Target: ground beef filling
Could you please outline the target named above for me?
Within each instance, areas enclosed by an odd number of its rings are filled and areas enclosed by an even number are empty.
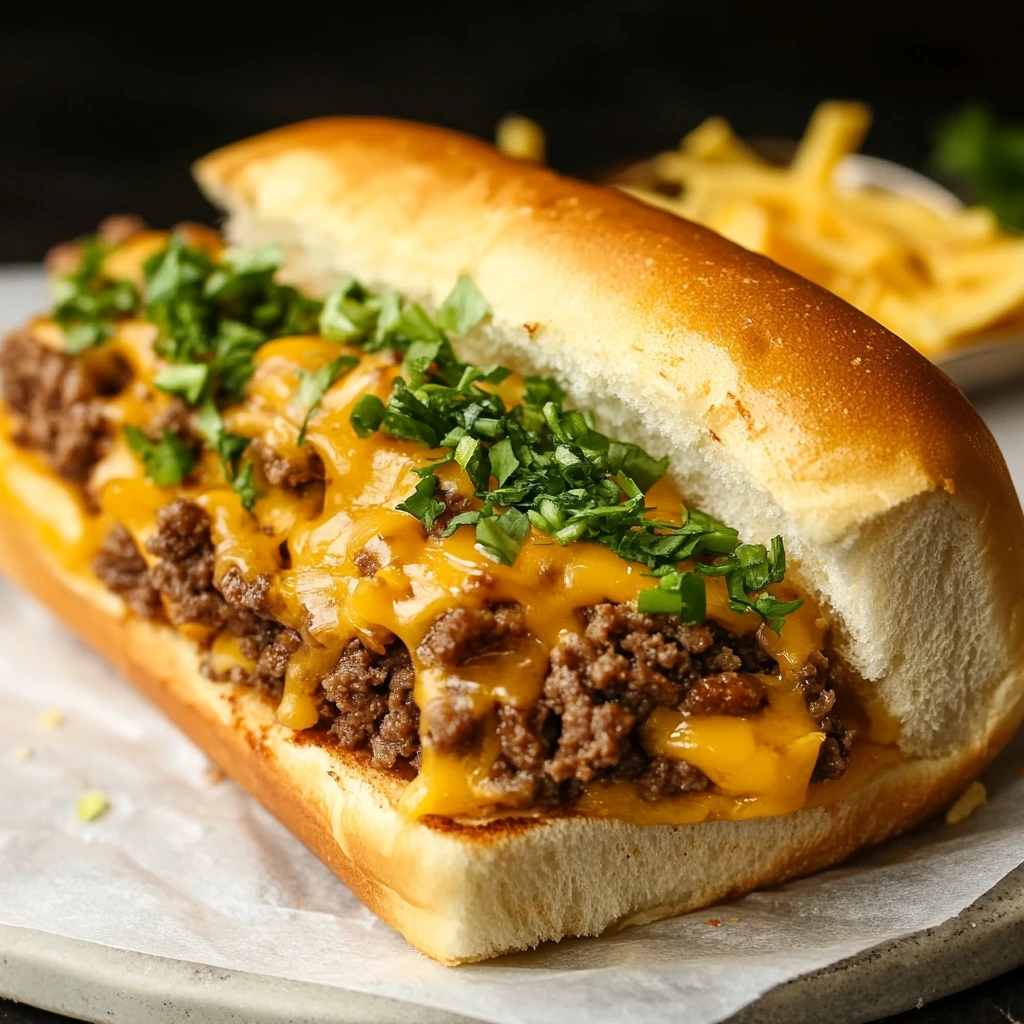
[[[13,440],[18,444],[41,452],[55,472],[73,482],[84,483],[93,467],[107,452],[110,441],[110,427],[103,410],[101,399],[117,395],[129,381],[131,373],[127,363],[117,355],[97,353],[88,360],[55,351],[35,341],[27,331],[18,331],[7,336],[0,348],[0,372],[3,400],[19,420]]]
[[[582,609],[581,632],[564,637],[552,651],[539,702],[529,707],[499,706],[495,713],[500,753],[487,782],[497,801],[550,806],[569,802],[594,779],[632,780],[646,801],[707,789],[711,782],[701,771],[686,762],[647,755],[638,739],[638,729],[657,706],[676,708],[694,714],[742,715],[758,711],[767,701],[755,674],[777,672],[778,666],[752,636],[734,637],[717,625],[685,626],[670,616],[640,615],[633,606],[605,603]],[[247,685],[279,697],[290,657],[300,646],[299,634],[274,620],[268,577],[246,578],[235,568],[214,584],[214,553],[208,515],[196,504],[179,499],[160,510],[156,531],[146,544],[149,565],[124,529],[115,527],[96,560],[97,575],[142,616],[165,616],[175,625],[192,623],[234,635],[251,667],[218,668],[213,656],[206,657],[206,671],[212,678]],[[344,647],[334,668],[321,680],[321,722],[344,750],[366,750],[375,764],[390,768],[403,761],[419,767],[421,722],[426,743],[441,752],[466,752],[479,743],[482,725],[470,697],[455,686],[420,711],[413,699],[414,673],[409,652],[396,637],[376,651],[353,639]],[[466,662],[489,651],[513,647],[526,636],[524,608],[510,602],[483,608],[453,608],[431,625],[416,653],[423,663],[453,672]],[[812,717],[826,734],[812,780],[837,779],[848,766],[851,736],[834,713],[835,698],[826,657],[815,651],[803,669],[800,683]]]
[[[325,716],[333,719],[331,732],[345,749],[354,750],[368,747],[375,765],[390,767],[404,759],[418,767],[420,759],[419,710],[413,699],[414,672],[408,650],[395,639],[381,654],[370,650],[354,638],[346,646],[337,665],[324,679],[322,685],[325,697]]]
[[[814,651],[801,671],[800,682],[811,716],[826,734],[812,777],[812,782],[839,779],[844,773],[849,765],[853,733],[845,729],[841,719],[833,713],[837,695],[831,685],[828,660],[822,652]]]
[[[558,803],[573,799],[583,784],[602,777],[633,780],[647,800],[708,788],[708,778],[686,762],[651,757],[641,748],[636,731],[657,706],[677,707],[695,714],[744,714],[758,710],[766,699],[752,673],[777,671],[777,665],[752,639],[731,637],[718,626],[686,626],[669,616],[642,615],[627,605],[601,604],[583,610],[583,632],[567,636],[553,649],[539,704],[526,708],[503,706],[497,712],[501,754],[491,775],[496,792],[529,803]],[[521,607],[505,605],[486,610],[455,609],[436,620],[417,652],[422,660],[451,669],[489,648],[506,646],[523,632]],[[456,692],[430,702],[423,711],[426,740],[442,751],[455,751],[474,743],[477,726],[470,700]]]
[[[163,607],[159,591],[154,587],[150,579],[148,566],[130,533],[121,525],[116,525],[106,537],[93,563],[93,568],[97,576],[109,590],[121,597],[135,613],[144,618],[158,618],[162,615]]]
[[[552,652],[540,702],[528,708],[501,706],[497,712],[501,753],[491,775],[496,795],[511,796],[526,803],[558,803],[573,799],[583,784],[602,777],[635,781],[643,799],[656,800],[679,793],[705,790],[710,783],[702,772],[685,762],[649,756],[638,743],[637,729],[658,705],[697,714],[742,715],[758,711],[766,700],[755,673],[775,674],[779,667],[752,636],[736,638],[717,625],[686,626],[669,616],[642,615],[628,605],[602,604],[582,610],[583,631],[564,638]],[[512,643],[523,632],[521,608],[500,605],[488,610],[455,609],[436,620],[417,652],[423,661],[454,669],[476,654]],[[814,781],[838,778],[848,766],[851,735],[832,711],[835,701],[826,656],[814,651],[800,677],[811,716],[827,734],[813,776]],[[456,691],[432,701],[423,711],[426,741],[443,751],[455,752],[475,744],[478,726],[470,699]]]

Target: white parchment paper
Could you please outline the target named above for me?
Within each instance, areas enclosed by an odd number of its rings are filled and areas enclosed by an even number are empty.
[[[497,1022],[676,1021],[682,1009],[693,1024],[721,1020],[774,986],[884,941],[941,923],[965,908],[1024,859],[1024,744],[1020,737],[986,776],[991,800],[957,827],[937,823],[836,870],[706,911],[596,940],[575,940],[480,965],[448,970],[429,962],[362,906],[306,849],[230,782],[211,782],[205,757],[41,608],[6,584],[0,584],[0,922],[152,954],[385,995]],[[1021,401],[1006,398],[990,406],[990,421],[1005,443],[1020,434]],[[76,800],[87,789],[103,790],[112,804],[108,813],[90,824],[76,820]],[[50,707],[63,711],[65,723],[47,729],[37,718]],[[1006,451],[1013,470],[1024,467],[1021,448]]]

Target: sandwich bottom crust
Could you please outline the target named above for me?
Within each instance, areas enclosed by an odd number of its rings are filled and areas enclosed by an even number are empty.
[[[1020,704],[992,721],[984,743],[938,758],[883,766],[824,805],[812,805],[784,817],[675,826],[640,825],[567,813],[507,818],[481,825],[436,818],[408,821],[394,808],[404,784],[400,776],[374,767],[367,753],[334,750],[274,724],[273,701],[251,688],[226,686],[204,677],[196,649],[169,626],[126,615],[123,604],[90,578],[72,573],[57,564],[13,513],[0,508],[0,570],[33,594],[128,677],[238,783],[284,823],[332,869],[365,904],[427,955],[448,964],[476,961],[569,936],[581,936],[676,915],[834,864],[856,850],[902,832],[949,803],[1010,737],[1022,717]]]

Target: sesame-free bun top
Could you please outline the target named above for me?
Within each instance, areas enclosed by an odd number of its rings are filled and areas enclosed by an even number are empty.
[[[761,542],[782,533],[795,575],[833,616],[836,651],[865,683],[863,698],[878,720],[888,719],[906,755],[931,757],[982,745],[1020,718],[1024,704],[1022,601],[1024,520],[1002,457],[978,414],[942,373],[885,329],[833,295],[710,231],[611,191],[504,157],[487,144],[446,130],[381,119],[328,118],[291,126],[227,147],[197,162],[195,175],[207,194],[228,212],[228,238],[243,246],[276,240],[286,247],[285,275],[320,292],[350,275],[437,309],[459,275],[468,272],[491,304],[494,315],[459,345],[470,356],[557,376],[575,399],[657,454],[671,455],[670,471],[691,502],[737,527],[744,538]]]

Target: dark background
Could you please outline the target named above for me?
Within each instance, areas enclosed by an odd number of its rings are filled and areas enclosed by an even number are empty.
[[[325,114],[378,114],[425,120],[491,138],[496,121],[510,110],[533,116],[548,130],[550,163],[573,174],[596,175],[670,145],[708,114],[724,114],[744,135],[797,137],[815,104],[823,98],[859,98],[872,104],[876,118],[865,151],[925,169],[935,126],[967,100],[984,102],[1003,118],[1024,122],[1024,16],[1003,3],[936,5],[919,3],[795,5],[638,0],[614,3],[422,4],[408,11],[392,3],[232,5],[136,0],[132,7],[23,2],[0,21],[0,261],[37,260],[53,242],[88,231],[110,211],[136,211],[156,225],[214,217],[187,177],[189,162],[217,145],[294,120]],[[1024,1019],[1024,973],[1020,971],[905,1018],[921,1024]],[[0,1003],[0,1022],[57,1020]]]
[[[136,0],[129,6],[22,2],[3,16],[0,34],[0,260],[35,260],[53,242],[88,230],[111,211],[137,211],[157,225],[212,216],[187,177],[189,162],[216,145],[296,119],[331,113],[372,113],[427,120],[490,138],[497,118],[512,110],[536,117],[549,132],[551,163],[571,173],[591,174],[670,145],[707,114],[723,113],[745,134],[797,136],[816,102],[827,97],[866,99],[876,111],[867,151],[917,166],[925,164],[935,123],[966,100],[983,100],[1003,116],[1024,121],[1021,15],[1008,14],[1011,4],[928,5],[919,3],[794,5],[640,0],[612,3],[442,3],[408,8],[370,0],[355,4],[175,4],[173,0]]]

